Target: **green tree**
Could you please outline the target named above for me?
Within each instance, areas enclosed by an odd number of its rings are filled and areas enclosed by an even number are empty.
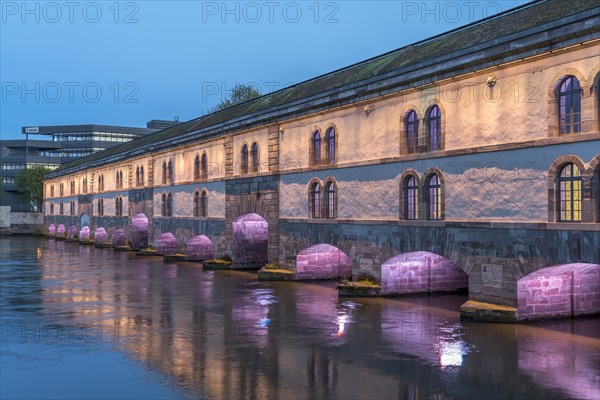
[[[244,102],[261,96],[261,92],[251,85],[237,83],[233,88],[227,98],[223,100],[210,109],[209,108],[209,113],[215,112]]]
[[[52,171],[44,166],[37,166],[29,167],[22,170],[15,176],[15,183],[18,191],[27,203],[34,205],[39,210],[41,210],[43,205],[43,179],[44,175]]]

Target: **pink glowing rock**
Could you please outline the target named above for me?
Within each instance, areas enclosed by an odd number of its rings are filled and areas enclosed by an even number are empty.
[[[352,273],[352,263],[349,257],[343,252],[336,247],[331,245],[322,243],[311,246],[301,251],[296,258],[296,275],[298,279],[337,279],[338,277],[347,278],[351,277]]]
[[[55,235],[56,231],[55,225],[54,224],[50,224],[48,228],[48,231],[49,235]]]
[[[169,232],[166,232],[159,235],[157,239],[157,253],[161,255],[168,255],[177,253],[177,240],[173,234]]]
[[[71,225],[68,229],[68,238],[74,238],[77,234],[77,227],[75,225]]]
[[[576,315],[594,314],[600,312],[600,264],[572,263],[547,267],[528,274],[517,281],[518,316],[519,320],[531,320],[549,318],[570,317]]]
[[[234,262],[237,264],[244,264],[252,266],[261,266],[267,263],[268,257],[268,222],[259,215],[254,213],[240,215],[232,224],[234,244]]]
[[[186,254],[190,260],[191,259],[201,261],[211,259],[213,259],[215,253],[214,249],[214,245],[210,239],[204,235],[197,235],[190,239],[187,243],[186,250]]]
[[[137,250],[148,247],[148,219],[146,215],[142,213],[138,213],[132,217],[131,226],[131,237],[132,247]]]
[[[79,235],[80,240],[86,240],[90,238],[90,228],[87,226],[85,226],[80,230]]]
[[[63,236],[65,232],[65,226],[63,224],[59,224],[57,229],[56,232],[57,236]]]
[[[126,245],[126,236],[124,231],[122,228],[118,228],[113,231],[112,236],[112,245],[113,247],[117,247]]]
[[[103,227],[98,227],[94,232],[94,240],[96,243],[100,242],[104,242],[108,240],[108,235],[106,231]]]
[[[419,251],[400,254],[386,261],[381,267],[381,293],[388,294],[420,293],[439,292],[449,292],[468,287],[468,275],[453,262],[433,253]]]

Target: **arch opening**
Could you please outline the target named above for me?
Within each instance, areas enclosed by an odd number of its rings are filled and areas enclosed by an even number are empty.
[[[111,243],[113,247],[118,247],[125,246],[126,244],[126,236],[123,228],[118,228],[114,230],[112,234]]]
[[[59,224],[56,230],[56,235],[61,237],[64,236],[65,232],[65,226],[63,224]]]
[[[196,235],[189,240],[186,245],[186,251],[187,259],[191,261],[204,261],[209,259],[213,259],[215,255],[214,245],[208,237],[204,235]]]
[[[104,242],[108,240],[108,235],[105,229],[106,228],[100,227],[94,231],[94,242],[97,243]]]
[[[86,213],[82,213],[80,217],[80,226],[82,227],[91,225],[90,224],[90,218],[88,214]]]
[[[234,265],[239,268],[259,268],[265,265],[268,261],[268,222],[258,214],[254,213],[240,215],[232,224],[233,242],[233,257]]]
[[[600,313],[600,264],[572,263],[546,267],[524,276],[517,281],[517,288],[518,320],[526,320],[561,318]]]
[[[76,237],[78,232],[77,229],[78,228],[74,225],[71,225],[68,229],[67,237],[70,239],[72,239]]]
[[[50,224],[48,227],[48,231],[49,235],[50,235],[54,236],[56,233],[56,228],[54,224]]]
[[[81,240],[85,240],[90,239],[90,228],[87,226],[83,226],[80,231],[79,234],[80,241]]]
[[[169,255],[177,253],[177,240],[173,234],[169,232],[164,232],[157,237],[156,243],[157,253],[161,255]]]
[[[148,225],[148,217],[143,213],[138,213],[132,217],[131,224],[131,237],[132,249],[137,250],[148,247],[148,240],[149,234]]]
[[[352,276],[352,262],[348,256],[342,251],[336,247],[325,243],[320,243],[306,248],[299,252],[296,258],[296,275],[297,279],[326,279],[349,278]]]
[[[386,261],[381,267],[381,294],[388,294],[447,292],[456,291],[460,289],[468,288],[468,275],[453,262],[437,254],[421,251],[402,253]]]

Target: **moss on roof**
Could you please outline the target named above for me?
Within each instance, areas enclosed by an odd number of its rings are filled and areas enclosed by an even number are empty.
[[[61,171],[81,165],[98,162],[117,154],[124,154],[151,144],[174,138],[183,134],[212,126],[241,117],[304,99],[309,97],[399,69],[424,62],[440,56],[469,48],[488,41],[515,33],[561,18],[598,7],[598,0],[540,0],[502,13],[434,37],[393,51],[388,53],[260,97],[255,99],[175,126],[90,155],[73,161],[54,171],[51,176],[61,175]]]

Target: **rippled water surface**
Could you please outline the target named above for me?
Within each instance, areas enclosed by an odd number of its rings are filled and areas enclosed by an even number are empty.
[[[0,239],[0,398],[48,398],[61,399],[110,398],[313,399],[330,398],[351,399],[535,399],[600,398],[600,317],[522,325],[470,324],[460,323],[458,309],[467,296],[455,295],[386,299],[338,299],[333,283],[262,283],[250,272],[205,272],[194,263],[164,264],[160,258],[147,258],[52,240],[13,237]]]

